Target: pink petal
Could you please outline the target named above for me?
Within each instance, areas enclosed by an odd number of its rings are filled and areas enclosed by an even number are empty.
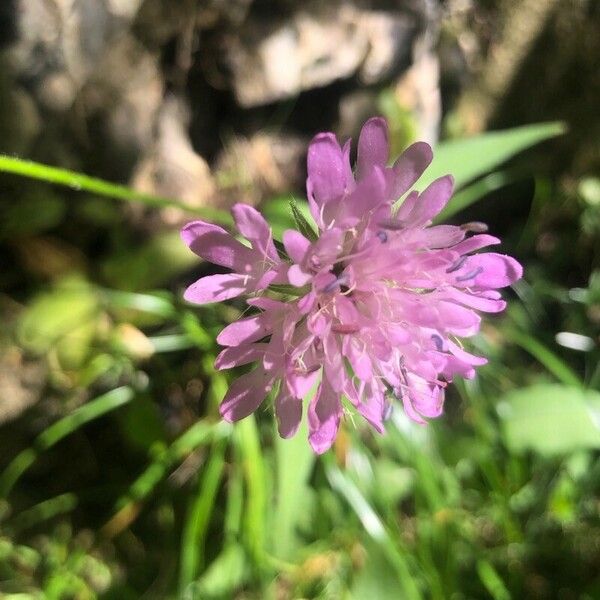
[[[224,328],[217,337],[217,341],[220,345],[227,346],[237,346],[254,342],[272,333],[274,322],[274,316],[268,312],[264,312],[248,318],[236,321]]]
[[[485,234],[478,235],[475,235],[457,244],[451,248],[451,250],[461,255],[468,254],[476,250],[492,245],[496,245],[501,243],[499,239],[493,236]]]
[[[322,454],[330,448],[336,437],[340,422],[342,413],[342,409],[339,397],[324,379],[320,385],[315,396],[308,406],[309,443],[317,454]]]
[[[287,255],[291,258],[293,262],[301,264],[311,244],[311,242],[304,237],[301,233],[295,230],[286,230],[283,234],[283,242]]]
[[[512,257],[505,255],[489,252],[489,253],[473,255],[468,260],[463,270],[470,269],[481,269],[481,271],[474,279],[474,284],[479,287],[492,289],[505,287],[510,285],[522,277],[523,271],[522,266]]]
[[[234,422],[244,418],[249,415],[257,409],[271,389],[272,377],[261,368],[258,368],[253,371],[241,376],[232,383],[227,392],[220,406],[220,413],[225,420],[230,422]]]
[[[194,221],[184,226],[181,231],[181,237],[194,253],[209,262],[229,268],[239,272],[244,270],[245,266],[255,263],[255,256],[251,249],[244,246],[221,227],[200,221]]]
[[[326,206],[324,213],[324,218],[325,222],[332,221],[339,227],[347,227],[352,226],[357,223],[371,212],[387,201],[385,191],[386,181],[383,170],[377,166],[373,166],[368,173],[358,184],[352,193],[340,200],[340,204],[336,215],[329,213]]]
[[[260,360],[263,356],[268,345],[263,343],[256,343],[247,345],[226,347],[217,357],[215,361],[215,366],[218,370],[229,369],[256,361]]]
[[[465,363],[474,366],[480,366],[485,364],[488,362],[486,358],[476,356],[467,352],[455,343],[448,339],[447,342],[448,347],[451,353],[460,360]]]
[[[254,208],[246,204],[238,203],[232,207],[231,211],[233,215],[237,228],[242,235],[252,243],[253,249],[260,253],[261,257],[268,257],[278,263],[279,258],[273,242],[273,237],[271,229],[261,214]]]
[[[278,431],[280,436],[285,439],[291,438],[297,432],[302,416],[302,400],[294,397],[289,393],[285,385],[282,383],[280,391],[275,401],[275,410],[278,423]]]
[[[297,287],[302,287],[308,283],[309,283],[312,278],[312,274],[303,270],[303,268],[299,265],[292,265],[288,270],[288,280],[291,285]]]
[[[414,191],[409,193],[400,206],[396,215],[396,220],[401,224],[407,220],[414,209],[419,198],[418,192]]]
[[[336,138],[333,133],[322,133],[315,136],[308,149],[307,161],[308,179],[311,184],[311,192],[318,207],[344,194],[347,184],[347,170],[344,164],[344,155]]]
[[[240,295],[249,291],[248,278],[243,275],[235,273],[229,274],[221,274],[203,277],[188,287],[184,293],[184,299],[189,302],[197,304],[201,304],[224,301]]]
[[[423,224],[429,221],[441,211],[448,202],[452,195],[453,187],[453,177],[449,175],[437,179],[430,184],[420,195],[415,207],[410,216],[411,223],[418,224]]]
[[[358,142],[357,159],[357,174],[359,180],[363,178],[369,174],[372,168],[376,166],[382,169],[387,165],[389,154],[388,131],[387,122],[382,117],[376,117],[368,120],[361,130]]]
[[[433,154],[431,147],[426,142],[416,142],[407,148],[396,161],[393,166],[394,179],[391,188],[391,199],[394,200],[398,199],[412,187],[421,176],[432,160]]]
[[[502,312],[506,306],[506,302],[504,300],[495,298],[489,298],[484,296],[466,292],[453,287],[450,287],[444,291],[444,295],[448,298],[474,309],[486,312],[493,313]]]

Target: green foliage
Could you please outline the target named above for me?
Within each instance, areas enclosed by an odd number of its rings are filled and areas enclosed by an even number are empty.
[[[542,455],[567,454],[583,449],[593,449],[600,448],[600,393],[566,385],[555,385],[541,384],[510,392],[498,403],[498,411],[501,418],[503,431],[508,447],[513,451],[533,450]]]

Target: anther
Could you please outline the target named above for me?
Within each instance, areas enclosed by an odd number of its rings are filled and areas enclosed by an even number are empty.
[[[441,336],[437,334],[432,334],[431,337],[435,344],[437,349],[439,352],[443,352],[443,340]]]
[[[460,277],[457,277],[456,280],[458,282],[469,281],[467,280],[473,279],[484,270],[481,266]]]
[[[454,272],[458,270],[463,266],[467,259],[469,257],[465,255],[461,257],[456,261],[444,272],[449,273],[450,273]]]
[[[387,233],[383,230],[379,230],[376,235],[382,243],[386,243],[388,241],[388,237]]]
[[[484,233],[488,231],[488,225],[482,222],[472,221],[474,222],[469,222],[461,225],[460,227],[463,231],[475,233]]]
[[[392,231],[397,231],[402,229],[406,226],[402,221],[391,219],[385,219],[377,223],[381,228]]]

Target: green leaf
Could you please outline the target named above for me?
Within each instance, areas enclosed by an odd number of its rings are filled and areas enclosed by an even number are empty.
[[[445,222],[450,217],[473,204],[488,194],[504,187],[515,180],[503,171],[493,173],[465,187],[454,195],[446,206],[434,219],[435,223]]]
[[[284,440],[276,434],[275,442],[277,473],[277,500],[273,523],[273,544],[275,557],[286,560],[292,558],[298,546],[296,529],[300,521],[305,515],[307,498],[309,494],[308,485],[308,480],[315,462],[315,455],[307,441],[307,427],[306,418],[302,418],[299,430],[293,438]],[[312,398],[316,389],[312,389],[307,396]],[[304,404],[309,405],[307,400]]]
[[[542,141],[564,133],[566,129],[564,124],[559,122],[550,122],[524,126],[502,131],[491,132],[465,139],[452,140],[440,143],[435,149],[433,162],[416,184],[417,189],[422,190],[434,180],[447,174],[451,174],[454,178],[456,189],[477,178],[489,172],[520,152]]]
[[[217,209],[202,207],[190,207],[175,200],[151,195],[138,192],[120,184],[116,184],[69,170],[4,155],[0,155],[0,171],[43,181],[50,183],[67,187],[79,191],[85,191],[100,195],[130,202],[136,202],[159,208],[176,207],[188,213],[192,213],[215,222],[229,224],[233,221],[228,213]]]
[[[311,241],[316,241],[318,237],[312,226],[310,224],[307,218],[300,209],[295,199],[290,199],[290,206],[294,220],[295,220],[297,230],[306,238]],[[302,206],[308,207],[305,203]]]
[[[580,449],[593,449],[600,448],[600,393],[571,386],[555,384],[539,384],[509,393],[499,403],[497,409],[500,417],[504,439],[510,450],[517,452],[532,450],[544,456],[570,453]]]

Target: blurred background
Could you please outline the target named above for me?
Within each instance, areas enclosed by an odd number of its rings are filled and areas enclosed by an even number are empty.
[[[0,596],[4,598],[371,599],[600,599],[600,76],[600,3],[590,0],[5,0],[0,5],[0,153],[0,191]],[[343,138],[357,135],[364,120],[377,113],[388,117],[394,156],[415,139],[439,144],[439,165],[457,175],[458,192],[446,215],[451,222],[484,221],[503,239],[503,250],[525,264],[525,279],[506,292],[511,302],[505,315],[489,318],[472,347],[491,359],[472,382],[457,381],[448,392],[445,415],[427,427],[410,424],[397,409],[383,438],[348,416],[333,451],[316,460],[302,431],[291,441],[278,440],[270,407],[232,427],[220,422],[217,409],[230,375],[213,371],[216,332],[243,311],[242,303],[194,308],[181,301],[183,287],[209,271],[179,240],[178,227],[199,215],[217,219],[237,200],[262,206],[278,236],[291,222],[289,198],[303,199],[306,147],[314,133],[330,129]],[[28,159],[130,186],[114,190],[71,175],[46,172],[15,158]]]

